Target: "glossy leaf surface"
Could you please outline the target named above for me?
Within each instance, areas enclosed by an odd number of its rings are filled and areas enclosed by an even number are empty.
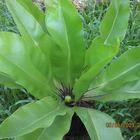
[[[57,45],[56,46],[52,46],[51,51],[51,60],[53,67],[53,71],[57,79],[65,85],[68,86],[73,84],[76,77],[77,78],[81,74],[84,61],[85,50],[84,41],[84,37],[82,28],[82,24],[80,20],[80,18],[76,10],[72,4],[69,0],[62,0],[56,1],[58,0],[53,0],[52,5],[48,8],[46,16],[46,23],[47,29],[53,40]]]
[[[51,70],[49,61],[48,56],[49,49],[48,49],[50,45],[52,45],[51,41],[47,35],[45,33],[42,26],[40,24],[41,20],[40,22],[38,18],[39,14],[42,21],[44,16],[45,15],[40,14],[40,10],[39,12],[38,9],[36,11],[31,11],[37,9],[36,8],[35,5],[32,4],[30,5],[31,2],[26,0],[25,1],[21,0],[16,0],[10,1],[12,0],[6,0],[6,1],[8,8],[10,11],[14,20],[15,21],[19,31],[24,41],[27,43],[26,46],[27,51],[29,52],[33,63],[44,75],[44,76],[52,78],[50,74],[51,74]],[[32,7],[32,10],[31,9],[30,7]],[[43,52],[44,54],[44,55],[42,54]],[[45,66],[44,64],[45,61]],[[43,64],[43,68],[42,66]]]
[[[114,56],[118,51],[119,49],[119,45],[115,46],[110,46],[100,45],[102,46],[97,46],[92,48],[92,49],[91,51],[89,47],[89,50],[87,52],[87,64],[88,64],[90,65],[86,66],[90,68],[84,73],[82,75],[77,81],[75,85],[74,86],[74,93],[76,94],[75,97],[76,95],[76,100],[78,100],[88,89],[90,85],[90,84],[98,73],[101,72],[101,71],[108,62],[110,62]],[[92,56],[92,61],[91,59]],[[95,55],[92,55],[93,54]]]
[[[120,129],[116,128],[107,128],[107,123],[115,124],[114,120],[106,114],[93,109],[78,107],[67,107],[64,105],[71,106],[82,103],[87,100],[96,100],[101,101],[120,100],[139,97],[140,91],[140,47],[131,50],[122,55],[118,60],[112,60],[119,50],[120,41],[122,41],[126,32],[129,15],[129,0],[112,0],[111,4],[104,18],[100,28],[100,36],[94,39],[92,45],[86,50],[85,50],[83,29],[79,14],[72,4],[70,0],[45,0],[46,4],[49,2],[46,13],[42,13],[32,2],[31,0],[6,0],[7,5],[15,21],[21,35],[17,35],[10,33],[0,33],[0,83],[10,86],[15,86],[20,85],[25,88],[34,96],[40,100],[28,104],[20,108],[5,120],[0,126],[0,138],[14,138],[17,140],[62,140],[64,135],[68,132],[71,124],[71,119],[74,112],[76,112],[84,124],[90,136],[91,140],[123,140]],[[59,101],[54,97],[49,96],[55,96],[60,94]],[[110,66],[106,67],[110,61]],[[80,101],[78,103],[72,100]],[[128,63],[127,66],[123,64]]]
[[[28,133],[32,132],[37,129],[39,128],[43,128],[48,127],[52,124],[54,120],[57,115],[65,115],[66,113],[64,106],[61,104],[56,100],[50,97],[47,97],[32,103],[30,103],[20,108],[4,121],[0,126],[0,138],[5,138],[12,137],[21,136]]]
[[[27,43],[33,43],[38,46],[39,43],[41,38],[44,33],[44,32],[40,25],[32,15],[22,6],[16,1],[18,0],[6,0],[6,3],[13,17],[15,22],[16,22],[18,29],[20,33],[26,41],[30,41]]]
[[[117,89],[112,90],[107,92],[101,90],[99,91],[95,91],[94,94],[98,95],[96,96],[93,95],[91,98],[91,96],[93,93],[93,91],[91,95],[89,92],[89,95],[86,95],[90,97],[90,100],[96,100],[104,102],[109,101],[121,101],[131,99],[140,98],[140,80],[136,80],[134,81],[128,82],[124,84]]]
[[[109,8],[104,18],[103,19],[100,29],[100,31],[101,35],[94,40],[93,43],[94,45],[102,43],[110,45],[115,43],[116,38],[119,38],[120,41],[122,41],[125,35],[127,28],[129,18],[130,10],[129,4],[129,0],[112,0]]]
[[[140,51],[140,47],[138,47],[128,51],[122,55],[116,60],[107,68],[97,77],[93,83],[92,82],[91,88],[93,88],[97,87],[96,91],[91,91],[89,95],[95,96],[95,94],[100,96],[99,98],[103,100],[103,101],[109,99],[107,100],[120,100],[132,98],[140,97],[139,93],[140,93],[139,87],[140,71],[140,57],[139,53]],[[107,96],[104,95],[107,94]],[[111,98],[112,95],[112,99]],[[122,99],[121,97],[122,95]],[[104,96],[101,96],[102,95]]]
[[[16,140],[32,140],[30,139],[39,140],[57,140],[55,139],[60,140],[62,140],[64,135],[68,132],[70,128],[71,120],[73,113],[72,111],[67,111],[67,114],[63,116],[57,116],[51,126],[47,128],[41,129],[39,129],[29,134],[19,137],[16,138]]]
[[[37,22],[41,25],[42,29],[46,30],[45,27],[45,19],[44,21],[45,17],[45,13],[44,15],[43,11],[39,10],[39,8],[31,1],[33,0],[17,0],[17,2],[21,4],[32,16],[37,20],[35,21],[39,21]]]
[[[80,118],[84,124],[88,132],[91,139],[92,140],[112,140],[110,139],[117,140],[123,140],[123,138],[121,134],[121,131],[117,128],[114,127],[110,128],[107,127],[107,123],[115,124],[114,120],[108,115],[99,111],[92,109],[80,108],[76,108],[76,112],[77,114]]]
[[[52,93],[52,90],[48,82],[42,73],[39,72],[33,64],[30,56],[25,46],[26,46],[21,37],[18,35],[11,33],[0,33],[0,67],[0,72],[6,73],[8,75],[18,84],[21,85],[34,95],[35,97],[40,98]]]
[[[44,140],[43,138],[45,137],[46,139],[51,140],[57,140],[55,139],[60,140],[62,140],[65,134],[69,131],[71,123],[71,119],[72,119],[73,112],[72,110],[67,108],[67,110],[68,110],[66,115],[64,116],[60,116],[56,117],[55,121],[53,123],[50,127],[46,129],[44,134],[42,136],[40,140]]]
[[[126,32],[127,27],[128,23],[130,9],[129,11],[129,4],[128,0],[124,1],[120,0],[116,1],[117,0],[112,0],[112,1],[108,10],[102,22],[100,29],[100,33],[101,35],[95,39],[89,49],[87,50],[86,55],[86,61],[85,65],[87,68],[88,69],[86,73],[84,73],[76,83],[74,88],[74,92],[76,95],[76,100],[78,100],[88,89],[90,84],[94,78],[101,70],[117,53],[119,49],[118,50],[119,41],[122,41]],[[123,19],[123,23],[122,21]]]

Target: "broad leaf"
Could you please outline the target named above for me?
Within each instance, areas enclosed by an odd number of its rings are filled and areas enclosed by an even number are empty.
[[[105,44],[111,45],[111,44],[113,45],[116,38],[119,38],[120,41],[122,41],[125,35],[128,23],[130,11],[129,2],[129,0],[112,0],[109,8],[105,16],[101,25],[100,30],[101,35],[98,37],[93,41],[93,45],[100,44],[101,42]]]
[[[101,101],[112,100],[122,100],[132,98],[140,97],[140,91],[138,87],[139,83],[140,75],[140,57],[139,53],[140,51],[140,47],[137,47],[126,52],[122,55],[116,60],[97,77],[93,83],[92,82],[91,89],[96,87],[96,90],[91,90],[90,93],[87,93],[89,98],[91,95],[93,98],[97,96],[97,99],[103,100]],[[119,97],[122,96],[122,98]],[[99,95],[99,99],[98,97]]]
[[[41,129],[38,129],[31,133],[25,135],[23,136],[17,137],[13,140],[40,140],[39,137],[42,133],[43,132],[47,129],[43,128],[39,128]],[[45,138],[43,139],[45,140]]]
[[[121,134],[121,130],[120,132],[119,128],[115,128],[115,123],[113,119],[108,115],[99,111],[92,109],[80,108],[76,108],[76,112],[78,116],[79,116],[81,120],[84,124],[88,132],[91,139],[92,140],[113,140],[111,139],[116,140],[123,140],[123,138]],[[109,129],[107,125],[108,123],[112,123],[111,124],[112,127],[114,123],[114,127],[110,128]]]
[[[34,18],[32,14],[27,11],[24,7],[17,2],[17,0],[6,0],[6,5],[7,3],[8,8],[10,11],[14,20],[15,21],[19,31],[20,31],[20,33],[26,41],[30,41],[29,42],[27,42],[31,44],[33,41],[34,45],[37,45],[38,47],[41,38],[44,33],[44,32],[37,20]]]
[[[38,20],[37,21],[37,15],[40,14],[38,12],[38,8],[36,11],[38,14],[35,16],[35,12],[34,14],[33,11],[31,12],[31,7],[30,10],[28,6],[32,7],[34,9],[34,5],[30,5],[31,2],[26,0],[26,1],[23,2],[23,0],[6,0],[6,3],[18,28],[22,37],[27,44],[26,45],[27,50],[30,54],[32,59],[32,61],[37,68],[38,69],[47,77],[51,77],[51,69],[49,60],[47,55],[48,53],[46,50],[48,47],[49,49],[49,45],[52,45],[51,41],[45,33],[42,28]],[[43,15],[40,17],[42,21],[43,20],[42,18]],[[46,65],[42,64],[46,61]],[[42,51],[44,53],[44,57],[42,53]],[[47,54],[45,53],[47,52]]]
[[[60,116],[56,117],[55,121],[53,123],[50,127],[45,130],[45,133],[43,133],[39,140],[45,140],[43,139],[45,136],[46,140],[62,140],[65,134],[69,131],[71,123],[72,115],[73,117],[73,112],[72,110],[67,108],[67,110],[68,110],[66,115],[64,116]]]
[[[133,80],[135,81],[131,81],[127,82],[118,88],[111,90],[106,91],[99,89],[100,90],[96,89],[92,90],[86,93],[84,98],[86,99],[84,100],[96,100],[104,102],[111,101],[121,101],[125,100],[130,99],[140,98],[140,80]]]
[[[68,132],[70,127],[72,115],[73,115],[73,112],[69,111],[71,112],[67,111],[67,114],[63,116],[57,116],[56,118],[50,127],[42,129],[39,129],[29,134],[19,137],[16,138],[16,140],[32,140],[30,139],[37,140],[62,140],[64,135]]]
[[[30,103],[20,108],[3,122],[0,126],[0,138],[7,138],[12,137],[21,136],[28,133],[32,132],[37,129],[40,128],[45,128],[50,126],[53,122],[56,116],[61,115],[65,115],[66,113],[65,107],[56,100],[50,97],[47,97],[33,103]]]
[[[17,2],[21,4],[33,17],[37,20],[40,25],[41,25],[42,29],[46,30],[45,27],[45,14],[40,10],[39,9],[33,2],[32,0],[17,0]]]
[[[98,73],[101,72],[101,71],[108,62],[110,62],[116,53],[118,52],[119,48],[119,44],[116,46],[107,46],[102,44],[102,45],[97,46],[92,48],[91,50],[89,47],[89,50],[87,52],[86,63],[88,68],[88,70],[84,73],[82,75],[76,82],[74,86],[74,93],[76,93],[75,97],[77,101],[86,91],[87,91],[90,85],[90,84]],[[93,54],[95,55],[92,55]]]
[[[12,33],[0,33],[0,72],[6,73],[8,75],[18,84],[24,87],[36,97],[39,98],[41,98],[48,95],[48,94],[52,94],[52,90],[50,86],[49,85],[49,81],[47,81],[43,74],[38,71],[32,62],[31,57],[28,52],[25,46],[27,45],[25,44],[20,36]]]
[[[80,18],[76,10],[72,4],[69,0],[62,0],[56,1],[58,0],[53,0],[52,4],[53,5],[48,8],[46,16],[46,23],[47,29],[53,40],[57,45],[56,46],[52,46],[51,51],[51,60],[53,68],[53,71],[57,79],[61,82],[66,86],[73,85],[74,81],[75,78],[79,77],[82,71],[82,69],[84,62],[85,49],[84,42],[84,37],[82,28],[82,24],[80,20]]]
[[[123,41],[122,40],[126,32],[129,16],[129,12],[130,12],[129,8],[129,4],[128,0],[123,1],[121,0],[115,1],[117,0],[112,0],[112,1],[108,10],[101,25],[100,30],[101,35],[95,39],[90,47],[87,51],[86,54],[86,61],[85,66],[87,67],[85,72],[76,83],[74,87],[74,93],[76,93],[76,100],[78,100],[88,89],[90,84],[94,78],[109,61],[115,56],[119,49],[118,48],[119,41]],[[123,23],[122,21],[123,18]],[[117,42],[116,40],[117,38]]]

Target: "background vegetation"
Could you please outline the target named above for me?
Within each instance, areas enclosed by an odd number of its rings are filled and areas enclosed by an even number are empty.
[[[81,16],[81,20],[83,21],[85,37],[85,43],[87,48],[91,43],[94,38],[99,34],[99,26],[101,22],[103,15],[104,15],[109,4],[109,0],[102,2],[94,0],[89,0],[85,3],[84,3],[83,7],[78,7],[78,10]],[[132,99],[134,100],[130,100],[121,102],[109,102],[105,104],[101,103],[96,103],[94,107],[95,108],[105,112],[111,115],[116,121],[117,122],[123,123],[127,122],[138,123],[140,124],[140,101],[139,99]],[[0,88],[0,123],[20,106],[21,106],[32,101],[33,99],[28,92],[24,89],[17,90],[13,89],[9,89],[6,87],[1,85]],[[131,0],[131,13],[127,33],[125,38],[121,45],[120,51],[116,57],[115,56],[115,60],[116,58],[127,50],[134,47],[138,46],[140,43],[140,1],[138,0]],[[8,31],[18,33],[17,27],[16,26],[12,18],[10,13],[8,11],[4,0],[0,0],[0,31]],[[140,126],[139,124],[139,127],[131,128],[121,128],[125,140],[140,140]]]

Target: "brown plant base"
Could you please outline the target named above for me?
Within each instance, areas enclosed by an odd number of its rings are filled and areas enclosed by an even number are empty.
[[[63,140],[90,140],[90,138],[84,125],[80,119],[76,114],[77,113],[75,113],[72,118],[72,121],[71,126],[69,131],[65,136]]]

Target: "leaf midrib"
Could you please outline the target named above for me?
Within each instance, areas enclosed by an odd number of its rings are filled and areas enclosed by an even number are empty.
[[[63,12],[63,8],[61,8],[62,6],[60,8],[61,10],[62,18],[63,20],[65,33],[67,45],[68,47],[68,76],[67,74],[68,80],[67,78],[68,82],[67,84],[69,84],[71,83],[71,79],[70,80],[71,74],[71,65],[70,67],[71,63],[71,51],[69,43],[70,45],[69,41],[70,43],[69,38],[67,31],[67,27],[65,22],[65,18]],[[61,6],[61,1],[60,4]],[[70,82],[70,83],[69,83],[69,82]]]
[[[115,77],[111,79],[110,80],[100,84],[99,86],[98,84],[99,88],[103,87],[109,83],[110,82],[114,81],[122,76],[123,76],[128,73],[132,70],[138,67],[139,65],[140,67],[140,61],[139,63],[133,66],[127,70],[124,71],[119,74]]]
[[[98,130],[96,126],[96,125],[92,125],[94,130],[97,131],[94,133],[98,134],[96,136],[97,140],[100,140],[100,136],[98,132]],[[88,110],[88,114],[90,119],[92,123],[93,124],[94,124],[93,118],[91,113],[90,112],[89,108]]]
[[[119,14],[121,2],[120,0],[118,11],[117,9],[117,12],[113,22],[111,29],[109,33],[104,42],[104,44],[107,44],[107,41],[111,34],[113,30],[117,19]]]
[[[57,107],[55,105],[54,109],[56,107],[56,109],[55,109],[52,111],[51,111],[38,119],[35,119],[37,120],[33,122],[28,125],[25,125],[27,126],[23,128],[23,126],[21,130],[20,128],[20,131],[16,131],[17,134],[33,126],[34,125],[35,125],[40,121],[44,119],[55,112],[56,111],[60,109],[60,105],[58,106]],[[54,119],[55,117],[56,116],[51,117]],[[61,114],[62,114],[62,113],[61,112]],[[19,129],[18,128],[18,130],[19,130]]]
[[[43,77],[44,80],[43,81],[45,80],[46,82],[41,82],[41,81],[37,79],[37,80],[33,77],[32,77],[30,73],[26,72],[26,71],[16,64],[14,63],[6,57],[1,54],[0,55],[2,57],[8,62],[16,67],[18,68],[16,69],[20,69],[24,74],[25,72],[25,76],[26,75],[32,79],[32,81],[37,81],[38,84],[38,82],[43,86],[41,87],[46,87],[46,84],[44,83],[48,83]],[[50,88],[49,90],[51,91]],[[35,77],[36,77],[36,76],[35,75]],[[25,88],[26,88],[26,87],[25,86]],[[48,90],[48,89],[47,88],[47,90]]]
[[[39,45],[37,41],[33,38],[25,27],[24,27],[24,25],[20,20],[18,16],[15,16],[13,13],[14,17],[18,20],[18,21],[22,26],[23,24],[22,28],[23,26],[24,30],[26,33],[30,38],[35,46],[39,48]],[[23,8],[24,10],[24,12],[25,10],[27,14],[28,13],[34,20],[34,22],[35,20],[37,24],[38,23],[39,26],[40,24],[36,21],[36,20],[29,12],[16,1],[16,2],[18,6]],[[11,4],[8,3],[8,6],[10,10],[11,8],[10,7]],[[43,34],[43,29],[42,31],[40,27],[40,29]],[[12,11],[12,14],[13,12],[13,10],[11,10],[9,11]],[[14,9],[14,13],[16,12],[15,11]],[[14,2],[13,1],[13,3],[14,3]]]
[[[93,97],[97,100],[103,97],[110,96],[110,97],[115,95],[118,94],[119,95],[120,94],[121,96],[122,93],[121,92],[123,92],[123,94],[124,94],[129,95],[135,94],[133,95],[138,94],[140,94],[140,91],[131,91],[133,90],[129,91],[126,90],[122,91],[120,92],[120,90],[119,93],[118,92],[112,93],[105,93],[101,95],[93,96],[91,97]]]

